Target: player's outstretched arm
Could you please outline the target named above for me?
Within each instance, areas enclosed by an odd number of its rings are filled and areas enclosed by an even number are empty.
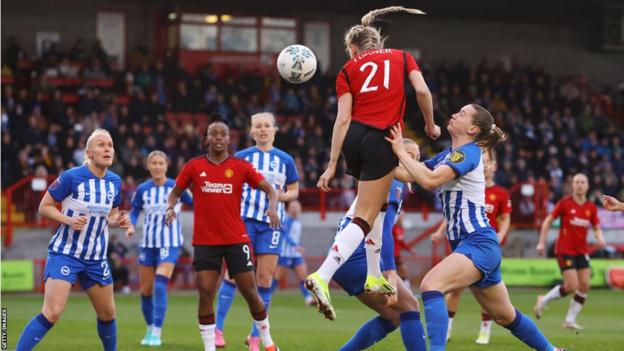
[[[280,227],[281,223],[279,217],[277,213],[277,200],[278,198],[277,193],[273,187],[266,180],[262,180],[257,187],[266,194],[269,199],[269,208],[266,215],[270,218],[270,224],[271,228],[275,229]]]
[[[425,120],[425,133],[432,139],[437,139],[441,134],[440,127],[436,125],[434,121],[433,110],[432,95],[427,85],[421,72],[414,70],[410,72],[409,77],[410,82],[416,91],[417,101]]]
[[[434,189],[454,179],[457,176],[451,167],[444,165],[441,166],[432,171],[423,164],[411,158],[405,149],[400,128],[396,125],[391,128],[391,138],[386,137],[386,140],[391,143],[394,153],[396,154],[400,161],[416,183],[428,190]]]
[[[166,220],[167,225],[171,224],[176,217],[176,213],[174,208],[178,201],[182,193],[183,189],[176,184],[169,194],[167,199]]]
[[[351,93],[344,93],[338,100],[338,111],[332,134],[332,141],[329,161],[327,170],[321,175],[317,184],[317,187],[324,191],[330,191],[329,183],[334,176],[339,156],[342,149],[343,143],[351,121],[352,104],[353,100]]]
[[[602,199],[603,205],[604,208],[610,211],[624,211],[624,202],[622,202],[618,200],[614,197],[607,195],[603,195]]]
[[[536,248],[538,255],[543,256],[545,255],[545,247],[548,234],[551,226],[554,219],[550,213],[544,220],[541,227],[539,239]]]

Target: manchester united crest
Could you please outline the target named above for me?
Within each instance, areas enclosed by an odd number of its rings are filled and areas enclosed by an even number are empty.
[[[227,178],[231,178],[234,174],[233,170],[229,168],[227,169],[226,169],[225,173],[224,173]]]

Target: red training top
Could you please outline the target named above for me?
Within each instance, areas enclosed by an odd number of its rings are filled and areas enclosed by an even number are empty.
[[[587,238],[588,228],[591,226],[595,226],[599,225],[599,221],[597,213],[597,207],[591,202],[587,200],[582,204],[578,204],[570,195],[560,200],[556,205],[551,214],[553,218],[561,217],[560,231],[555,250],[556,254],[577,255],[588,254]]]
[[[420,71],[419,67],[410,53],[393,49],[380,49],[378,50],[368,50],[348,61],[343,67],[336,81],[336,90],[338,98],[348,92],[353,95],[352,114],[352,120],[379,129],[384,130],[400,121],[402,125],[405,106],[405,94],[404,83],[405,69],[409,73],[415,70]]]
[[[240,216],[240,206],[242,194],[243,184],[248,183],[251,187],[256,188],[264,178],[260,173],[256,172],[251,164],[244,160],[233,157],[229,157],[219,164],[215,164],[203,156],[192,159],[186,163],[176,180],[176,185],[184,190],[192,184],[194,225],[192,245],[227,245],[250,242],[250,240]]]
[[[498,226],[498,217],[503,214],[512,213],[512,207],[509,192],[504,187],[497,185],[485,188],[485,211],[490,224],[498,234],[499,229]],[[507,236],[506,236],[501,244],[502,246],[506,242]]]

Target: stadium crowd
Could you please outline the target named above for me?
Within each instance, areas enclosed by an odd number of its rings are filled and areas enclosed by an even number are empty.
[[[143,159],[154,149],[163,150],[171,159],[170,176],[175,176],[184,161],[200,153],[201,127],[208,122],[191,119],[192,123],[180,123],[176,116],[189,114],[203,116],[218,113],[226,117],[237,134],[233,144],[238,149],[252,145],[249,135],[249,116],[259,111],[272,111],[278,116],[279,126],[275,145],[293,155],[302,178],[302,188],[314,188],[328,158],[331,132],[336,111],[335,72],[319,73],[308,83],[298,86],[287,84],[276,73],[268,74],[257,69],[232,68],[225,74],[208,65],[193,74],[178,65],[173,54],[156,58],[143,42],[129,55],[125,69],[112,59],[96,40],[89,49],[85,40],[77,40],[69,50],[63,51],[58,44],[52,44],[42,56],[30,60],[15,38],[10,38],[2,53],[2,189],[28,174],[55,174],[83,162],[86,137],[97,127],[108,129],[113,136],[118,160],[112,170],[123,175],[127,201],[139,181],[147,177]],[[554,77],[540,67],[515,65],[508,67],[484,60],[474,66],[463,62],[419,62],[433,95],[435,116],[439,124],[465,104],[475,101],[492,111],[497,125],[507,132],[509,140],[498,151],[499,168],[495,182],[507,187],[519,181],[545,181],[549,183],[554,200],[569,192],[571,175],[583,171],[590,177],[592,201],[599,202],[602,192],[624,198],[624,133],[619,120],[624,114],[624,83],[617,88],[592,87],[582,76]],[[422,119],[418,117],[414,94],[408,97],[407,120],[415,121],[409,127],[420,136]],[[420,139],[425,156],[448,146],[448,138],[442,137],[438,142]],[[335,187],[353,189],[352,177],[344,177],[344,164],[337,172]]]

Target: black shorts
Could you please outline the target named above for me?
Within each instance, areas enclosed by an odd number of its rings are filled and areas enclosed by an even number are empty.
[[[588,268],[590,267],[589,262],[589,255],[585,254],[577,255],[573,255],[557,254],[557,259],[560,269],[562,272],[569,269],[573,269],[578,270]]]
[[[230,277],[234,277],[238,273],[250,271],[254,271],[253,254],[251,247],[248,243],[241,243],[237,244],[212,246],[213,245],[194,245],[194,256],[193,265],[196,272],[200,271],[209,270],[221,271],[222,263],[225,260]]]
[[[389,142],[385,140],[385,136],[389,136],[389,130],[381,130],[361,124],[357,122],[351,122],[344,141],[342,149],[347,165],[346,173],[354,177],[359,180],[368,181],[378,179],[386,175],[398,166],[398,159],[394,153]]]

